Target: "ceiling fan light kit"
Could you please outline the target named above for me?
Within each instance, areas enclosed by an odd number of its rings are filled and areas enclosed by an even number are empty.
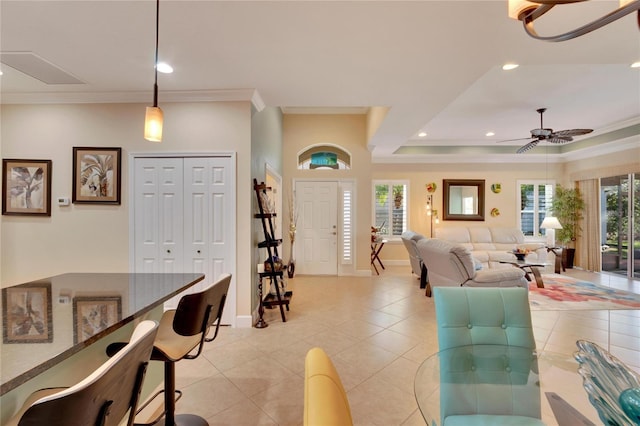
[[[518,0],[508,0],[508,13],[509,17],[522,21],[524,29],[529,36],[539,40],[554,42],[566,41],[581,36],[611,23],[625,16],[634,12],[638,12],[638,25],[640,28],[640,0],[619,0],[619,8],[609,13],[602,17],[573,30],[561,34],[550,36],[542,36],[538,35],[534,27],[534,21],[551,10],[554,6],[581,2],[586,0],[536,0],[532,1]]]

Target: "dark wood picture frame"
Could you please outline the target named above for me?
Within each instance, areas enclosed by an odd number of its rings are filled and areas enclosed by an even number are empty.
[[[53,337],[51,283],[31,283],[2,289],[3,333],[3,343],[7,344],[16,343],[52,343]]]
[[[99,334],[122,319],[122,301],[120,296],[90,296],[88,297],[75,297],[73,300],[73,326],[74,344],[87,340],[92,337]]]
[[[121,148],[117,147],[108,148],[102,147],[73,147],[73,168],[72,203],[109,204],[121,204]]]
[[[51,216],[51,198],[52,160],[16,159],[3,159],[2,171],[3,175],[2,184],[2,215],[22,215]]]
[[[443,219],[455,221],[485,221],[485,180],[463,179],[443,179]],[[477,206],[477,211],[470,214],[459,213],[456,209],[452,208],[452,201],[458,198],[452,191],[461,187],[461,189],[470,188],[472,192],[475,191],[476,197],[475,202]]]

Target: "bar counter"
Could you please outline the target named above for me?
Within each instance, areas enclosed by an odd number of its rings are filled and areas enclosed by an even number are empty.
[[[1,385],[0,396],[7,393],[87,348],[95,342],[109,335],[138,318],[145,316],[151,311],[160,308],[163,303],[203,279],[204,274],[177,273],[173,274],[121,273],[67,273],[2,289],[2,325],[3,337],[0,349],[0,373]]]

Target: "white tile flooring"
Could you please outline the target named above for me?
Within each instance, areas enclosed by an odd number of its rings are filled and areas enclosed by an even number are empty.
[[[413,395],[413,378],[418,367],[425,358],[437,351],[437,341],[433,300],[424,296],[416,278],[411,276],[409,267],[391,266],[377,276],[368,277],[298,276],[287,283],[294,293],[286,324],[281,322],[279,309],[266,310],[265,318],[269,325],[266,329],[244,329],[222,328],[217,340],[207,345],[203,355],[192,361],[185,360],[177,363],[177,382],[184,395],[177,405],[178,412],[194,413],[206,418],[211,425],[302,425],[303,411],[304,357],[311,347],[320,346],[329,354],[337,368],[348,394],[355,425],[425,425]],[[616,311],[532,311],[538,349],[571,354],[575,351],[575,341],[580,338],[594,341],[607,349],[636,370],[640,371],[640,311],[620,310]],[[640,282],[613,275],[588,273],[574,269],[564,274],[607,286],[640,293]]]

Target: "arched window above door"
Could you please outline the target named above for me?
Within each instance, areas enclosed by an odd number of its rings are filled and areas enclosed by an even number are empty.
[[[307,148],[298,154],[298,169],[303,169],[307,170],[314,169],[350,169],[351,163],[351,154],[336,145],[326,144],[316,145]]]

